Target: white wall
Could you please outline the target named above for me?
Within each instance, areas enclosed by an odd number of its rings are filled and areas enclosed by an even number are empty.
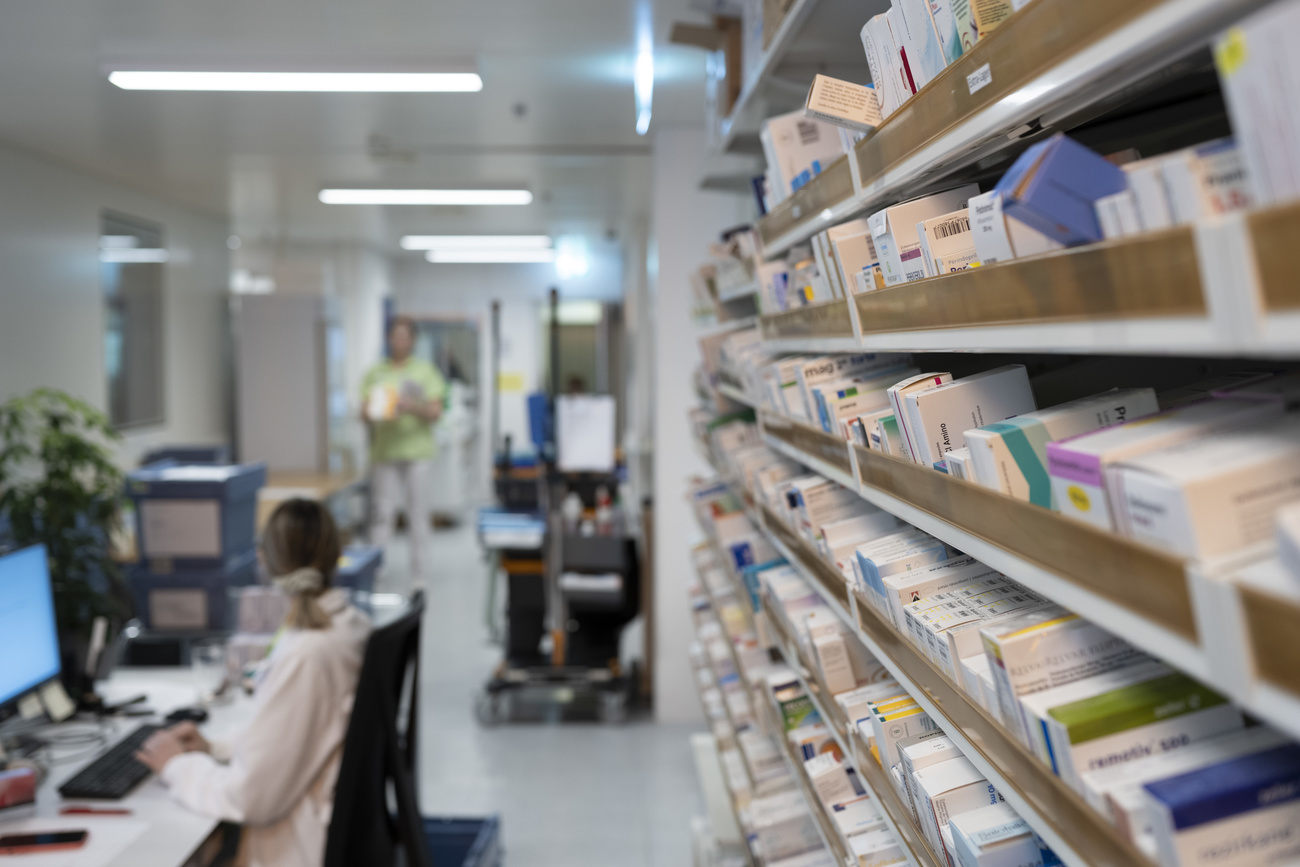
[[[99,223],[102,210],[109,209],[161,224],[172,261],[164,266],[165,424],[128,432],[121,459],[132,465],[140,452],[161,444],[227,441],[229,427],[227,362],[224,356],[227,309],[228,258],[226,220],[184,208],[0,146],[0,402],[40,386],[59,388],[102,409],[107,405],[107,385],[103,363],[104,311],[98,254]]]
[[[688,276],[706,260],[706,245],[724,229],[746,221],[745,198],[732,194],[700,191],[697,186],[704,173],[706,139],[702,129],[658,130],[655,135],[652,239],[650,257],[650,285],[653,298],[655,353],[654,461],[655,505],[655,712],[660,721],[696,721],[702,718],[690,670],[688,648],[694,637],[685,587],[693,568],[689,554],[692,540],[701,536],[694,517],[683,501],[689,475],[712,473],[694,449],[687,411],[696,401],[691,375],[700,361],[691,314],[693,299]]]

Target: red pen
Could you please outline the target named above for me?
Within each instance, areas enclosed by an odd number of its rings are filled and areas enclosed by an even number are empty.
[[[83,806],[66,806],[60,809],[60,815],[104,815],[121,816],[132,815],[131,809],[117,808],[99,808]]]

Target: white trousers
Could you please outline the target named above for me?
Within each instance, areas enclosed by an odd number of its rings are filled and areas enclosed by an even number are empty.
[[[426,579],[425,568],[428,562],[428,551],[431,532],[430,517],[426,487],[429,468],[429,461],[396,461],[375,463],[372,468],[372,521],[370,529],[370,543],[385,549],[386,560],[388,544],[392,536],[398,506],[404,505],[410,540],[410,561],[413,590],[421,587]]]

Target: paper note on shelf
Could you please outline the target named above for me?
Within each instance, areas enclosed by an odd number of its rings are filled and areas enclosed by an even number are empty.
[[[881,110],[874,88],[817,74],[811,86],[805,105],[805,116],[841,127],[862,132],[872,132],[882,121]]]

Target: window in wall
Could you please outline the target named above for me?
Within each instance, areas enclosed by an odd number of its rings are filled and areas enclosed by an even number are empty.
[[[106,212],[101,217],[100,257],[105,307],[104,355],[110,420],[115,427],[127,427],[160,423],[165,420],[163,372],[163,264],[167,258],[161,227],[116,213]]]

